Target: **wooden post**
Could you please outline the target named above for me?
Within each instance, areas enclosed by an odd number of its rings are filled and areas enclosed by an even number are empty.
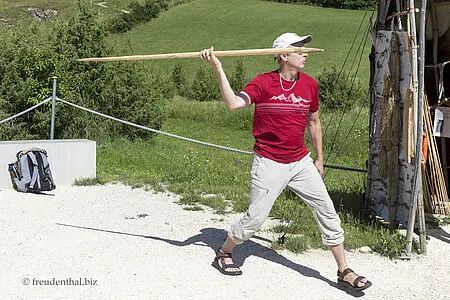
[[[423,150],[422,144],[423,140],[424,100],[424,95],[425,91],[424,87],[425,83],[424,75],[425,63],[425,37],[426,15],[427,0],[422,0],[420,10],[419,33],[419,44],[418,67],[418,108],[421,112],[418,117],[420,117],[418,124],[418,139],[420,139],[420,164],[416,165],[419,173],[418,178],[418,200],[419,234],[420,249],[422,254],[426,254],[427,250],[426,243],[426,234],[425,215],[424,208],[423,189],[422,176]]]
[[[429,193],[424,195],[424,199],[427,199],[429,208],[427,212],[433,214],[441,214],[450,215],[450,207],[448,207],[449,200],[441,163],[437,143],[433,133],[431,118],[426,98],[425,97],[424,106],[424,116],[429,144],[428,152],[429,154],[429,158],[427,162],[428,167],[426,171],[430,170],[426,174],[427,179],[425,185],[428,183]]]
[[[448,190],[448,170],[447,155],[446,138],[444,137],[440,137],[441,143],[442,160],[443,172],[444,177],[445,181],[445,185],[447,188]]]
[[[415,120],[415,149],[414,154],[415,156],[414,161],[415,169],[413,183],[413,191],[411,199],[411,207],[407,229],[407,239],[406,250],[408,257],[411,253],[412,245],[412,235],[414,228],[416,214],[416,210],[419,206],[419,217],[421,217],[420,211],[423,207],[421,168],[422,158],[423,121],[423,92],[419,99],[418,86],[419,86],[418,73],[418,64],[416,31],[415,10],[413,10],[415,4],[413,0],[409,0],[410,18],[411,23],[410,28],[411,55],[412,73],[412,86],[415,111],[416,115]],[[421,8],[425,13],[426,9],[426,0],[422,0],[425,2],[425,7]],[[424,34],[425,24],[423,24],[423,32]],[[421,220],[419,219],[419,227],[421,226]],[[425,14],[424,16],[424,23],[425,21]]]

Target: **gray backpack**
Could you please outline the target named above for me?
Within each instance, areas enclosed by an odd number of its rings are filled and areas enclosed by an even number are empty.
[[[47,157],[47,153],[44,149],[36,148],[33,148],[21,151],[16,154],[17,161],[8,165],[8,169],[11,177],[12,184],[14,189],[20,192],[29,192],[38,193],[44,191],[50,191],[56,188],[51,172]]]

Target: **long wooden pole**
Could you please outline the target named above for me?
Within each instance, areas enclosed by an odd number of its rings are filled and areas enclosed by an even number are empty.
[[[418,89],[418,70],[417,43],[416,28],[415,11],[414,7],[415,3],[414,0],[409,0],[409,29],[408,31],[411,48],[411,63],[412,71],[411,75],[412,85],[414,116],[414,123],[415,127],[414,134],[415,147],[414,152],[414,173],[412,185],[411,202],[408,221],[406,240],[407,238],[406,248],[407,256],[411,256],[413,232],[415,223],[418,202],[418,198],[422,196],[421,168],[422,156],[423,120],[423,102],[419,104]]]
[[[321,52],[325,50],[321,49],[315,48],[298,47],[293,48],[279,48],[257,49],[238,50],[234,50],[214,51],[214,55],[218,57],[221,56],[246,56],[267,55],[271,55],[293,53],[306,53]],[[109,57],[87,58],[78,59],[78,61],[87,62],[121,61],[128,60],[135,60],[158,59],[185,58],[200,58],[200,52],[185,52],[183,53],[153,54],[151,55],[139,55],[129,56]]]
[[[424,113],[428,139],[429,141],[429,159],[428,161],[430,169],[429,173],[430,173],[427,179],[429,183],[430,190],[428,194],[426,195],[428,199],[430,209],[427,211],[433,214],[442,214],[446,215],[450,213],[449,211],[445,209],[445,204],[448,203],[448,196],[446,187],[443,175],[442,167],[441,163],[439,159],[439,154],[437,146],[436,141],[433,134],[431,118],[427,101],[425,96],[424,105]],[[433,199],[430,199],[432,195]]]
[[[424,105],[424,77],[425,55],[425,33],[427,0],[422,0],[421,3],[420,14],[419,29],[418,74],[418,111],[422,113],[418,113],[417,139],[421,139],[420,147],[422,150],[423,136],[423,127]],[[426,245],[426,232],[425,217],[423,195],[423,188],[422,175],[418,181],[419,192],[417,201],[418,203],[419,239],[420,249],[422,254],[426,254],[427,250]],[[423,159],[421,154],[420,157],[420,165],[418,165],[419,170],[422,170],[421,166]]]

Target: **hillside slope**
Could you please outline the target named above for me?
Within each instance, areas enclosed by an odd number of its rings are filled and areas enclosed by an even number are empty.
[[[323,48],[325,52],[311,55],[305,71],[311,74],[315,75],[327,65],[334,64],[341,67],[352,45],[353,40],[363,19],[363,29],[359,34],[354,49],[358,47],[362,34],[367,31],[368,17],[372,12],[342,10],[269,2],[258,0],[196,0],[170,9],[158,18],[135,28],[129,33],[112,36],[112,43],[117,50],[117,54],[130,55],[198,51],[213,45],[216,50],[250,49],[255,48],[270,48],[275,38],[283,32],[296,32],[301,35],[310,34],[314,36],[310,47]],[[270,56],[253,57],[241,58],[251,76],[277,67]],[[371,42],[367,42],[364,51],[360,78],[368,78],[369,70],[368,57]],[[144,62],[150,66],[160,66],[166,70],[175,64],[174,60]],[[181,62],[189,71],[193,71],[201,61],[190,59]],[[225,69],[231,72],[236,58],[223,58]],[[354,52],[349,56],[353,59]]]

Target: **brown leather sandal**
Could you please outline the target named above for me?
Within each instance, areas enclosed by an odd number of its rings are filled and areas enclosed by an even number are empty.
[[[341,286],[346,287],[350,287],[354,290],[357,291],[361,291],[366,289],[373,285],[370,281],[368,281],[362,286],[358,286],[358,283],[362,282],[360,281],[366,277],[363,276],[359,276],[351,283],[347,281],[343,280],[345,276],[353,272],[356,276],[357,275],[352,269],[348,268],[341,272],[339,272],[339,269],[337,273],[338,279],[338,284]]]
[[[222,274],[226,275],[235,276],[242,275],[242,271],[241,271],[238,266],[233,263],[229,264],[226,264],[225,261],[226,258],[232,258],[232,253],[225,253],[220,251],[216,251],[216,256],[212,264],[213,266],[219,270]],[[228,271],[227,269],[232,269],[236,268],[240,270]]]

